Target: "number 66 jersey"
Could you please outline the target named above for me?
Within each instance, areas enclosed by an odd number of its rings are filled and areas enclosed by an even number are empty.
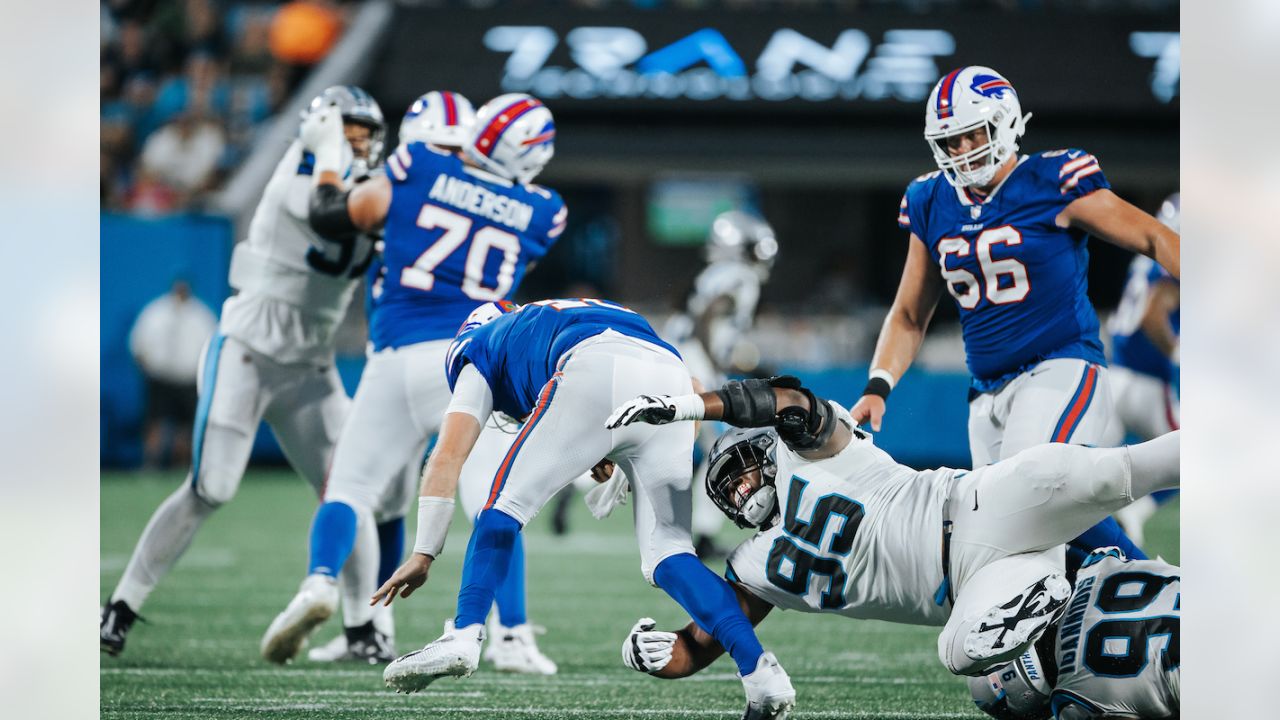
[[[1109,186],[1095,157],[1082,150],[1070,149],[1023,156],[1005,180],[984,198],[969,189],[952,187],[939,172],[928,173],[909,184],[903,197],[897,222],[924,243],[959,311],[968,367],[979,391],[989,391],[1033,363],[1056,358],[1074,358],[1105,365],[1097,316],[1087,296],[1088,236],[1079,229],[1058,227],[1056,217],[1074,200]]]
[[[1091,553],[1078,573],[1074,594],[1059,627],[1056,648],[1058,674],[1051,700],[1054,717],[1075,720],[1099,717],[1173,718],[1179,716],[1180,678],[1180,569],[1159,560],[1127,561],[1116,548],[1104,548]]]

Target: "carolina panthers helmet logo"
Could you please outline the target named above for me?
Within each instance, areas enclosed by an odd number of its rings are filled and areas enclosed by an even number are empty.
[[[986,74],[978,74],[973,77],[971,84],[971,89],[975,92],[985,97],[996,98],[1003,98],[1005,91],[1015,92],[1009,82],[1003,78],[998,76]]]

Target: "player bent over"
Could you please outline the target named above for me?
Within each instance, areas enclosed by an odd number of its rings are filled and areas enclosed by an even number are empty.
[[[485,421],[496,411],[526,420],[499,467],[467,548],[454,630],[416,652],[401,657],[387,667],[383,677],[393,689],[414,692],[445,676],[468,676],[477,668],[483,637],[483,621],[509,565],[508,558],[523,526],[563,487],[607,457],[629,477],[635,497],[634,515],[644,577],[685,607],[698,625],[732,656],[744,681],[750,718],[785,718],[796,696],[785,671],[760,644],[727,583],[713,574],[694,556],[690,530],[693,424],[605,429],[604,422],[615,405],[647,387],[682,395],[692,393],[692,381],[683,362],[638,313],[601,300],[547,300],[518,307],[491,304],[478,309],[461,329],[448,354],[447,371],[454,395],[423,480],[417,544],[413,555],[374,596],[375,600],[406,596],[425,582],[429,569],[443,547],[459,473]]]
[[[664,424],[682,420],[721,420],[743,428],[723,436],[712,456],[706,490],[737,525],[761,529],[729,556],[727,574],[751,620],[757,624],[774,607],[914,624],[944,626],[938,640],[939,659],[953,674],[978,675],[1023,653],[1066,608],[1071,589],[1064,572],[1064,543],[1133,499],[1178,484],[1178,433],[1130,447],[1097,449],[1058,444],[1038,446],[973,472],[948,469],[917,471],[899,464],[872,443],[841,406],[817,398],[792,377],[732,382],[715,392],[675,396],[641,396],[617,408],[607,426],[619,429],[638,423]],[[722,652],[714,639],[692,624],[676,635],[655,633],[642,620],[623,646],[627,665],[665,677],[684,677],[705,667]]]
[[[1097,549],[1085,559],[1077,575],[1071,601],[1062,618],[1033,647],[1013,662],[996,668],[987,677],[969,677],[970,693],[979,709],[1000,720],[1092,720],[1096,718],[1178,718],[1180,710],[1180,568],[1158,560],[1128,560],[1118,547]]]

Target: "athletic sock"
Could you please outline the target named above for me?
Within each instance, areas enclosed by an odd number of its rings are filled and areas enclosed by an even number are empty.
[[[698,626],[713,636],[732,657],[741,675],[745,676],[754,672],[763,649],[750,622],[742,611],[734,592],[726,582],[714,574],[692,554],[683,553],[666,558],[658,564],[653,576],[656,584],[675,600],[687,611]]]
[[[522,535],[518,534],[513,545],[511,559],[506,576],[497,587],[495,599],[497,604],[499,620],[502,625],[509,628],[518,626],[527,622],[525,574],[525,560]]]
[[[404,546],[404,517],[394,519],[377,524],[377,531],[379,543],[380,561],[377,581],[379,586],[387,581],[402,562]]]
[[[503,512],[491,508],[481,512],[475,524],[465,557],[460,591],[458,597],[455,619],[455,626],[460,629],[475,624],[484,623],[494,601],[496,590],[508,574],[514,549],[521,527],[518,521]]]
[[[310,554],[308,574],[320,574],[336,578],[351,552],[356,538],[357,516],[353,508],[342,502],[331,501],[323,503],[317,511],[312,525],[310,537]]]
[[[149,595],[189,546],[204,521],[213,513],[215,508],[199,498],[188,482],[178,488],[156,509],[138,541],[125,570],[111,597],[111,601],[122,600],[135,612],[140,610]]]
[[[1120,548],[1128,558],[1137,560],[1147,559],[1147,555],[1131,541],[1113,517],[1108,517],[1083,533],[1069,543],[1070,548],[1080,551],[1086,555],[1095,549],[1103,547],[1115,546]],[[1076,555],[1074,559],[1082,560],[1084,556]]]
[[[1146,442],[1128,447],[1131,469],[1131,484],[1133,500],[1160,490],[1169,490],[1177,487],[1180,480],[1180,430],[1171,432]]]

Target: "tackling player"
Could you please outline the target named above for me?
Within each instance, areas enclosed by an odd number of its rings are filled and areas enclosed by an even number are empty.
[[[1177,361],[1180,321],[1180,289],[1178,281],[1160,266],[1144,256],[1136,256],[1130,264],[1129,275],[1120,304],[1107,326],[1112,338],[1111,381],[1120,431],[1145,440],[1179,427],[1179,405],[1176,384],[1179,371]],[[1129,536],[1140,545],[1143,539],[1145,522],[1156,512],[1158,504],[1168,499],[1171,494],[1159,493],[1143,499],[1116,513],[1116,518]],[[1164,201],[1157,218],[1176,232],[1179,228],[1180,204],[1179,194],[1175,193]]]
[[[761,529],[729,555],[727,572],[752,623],[759,623],[773,607],[943,627],[938,640],[938,657],[952,674],[979,675],[1022,654],[1067,608],[1072,587],[1065,577],[1063,543],[1133,499],[1178,484],[1179,434],[1175,433],[1132,447],[1098,449],[1056,444],[1041,445],[972,472],[945,468],[920,472],[899,464],[875,446],[839,405],[815,397],[793,377],[731,382],[717,392],[676,396],[640,396],[616,409],[606,427],[620,430],[637,422],[662,425],[682,420],[721,420],[746,429],[726,434],[718,443],[705,484],[708,494],[737,525]],[[633,668],[667,677],[683,677],[702,669],[723,652],[715,640],[692,623],[678,634],[654,633],[646,619],[636,624],[622,649],[625,662]]]
[[[991,68],[970,65],[948,73],[934,88],[927,104],[925,136],[939,169],[912,181],[903,197],[897,222],[910,233],[909,250],[897,294],[878,339],[869,380],[851,413],[854,419],[879,431],[890,391],[912,363],[942,292],[949,292],[958,306],[971,382],[968,431],[974,469],[1045,442],[1103,445],[1113,410],[1097,317],[1087,295],[1088,237],[1094,236],[1153,259],[1178,278],[1180,235],[1111,192],[1096,157],[1080,149],[1066,149],[1018,157],[1017,149],[1027,121],[1011,83]],[[1081,541],[1089,547],[1119,545],[1140,554],[1110,520]]]
[[[778,245],[774,231],[766,221],[743,211],[733,210],[718,215],[713,221],[705,246],[708,265],[697,275],[682,311],[673,315],[662,333],[679,351],[692,376],[706,388],[719,387],[733,367],[732,354],[753,326],[763,283],[767,281],[778,252]],[[714,537],[723,525],[724,517],[704,494],[697,493],[694,500],[693,527],[696,548],[700,557],[725,554],[714,544]],[[719,433],[714,425],[707,422],[698,432],[698,445],[705,458]]]
[[[333,613],[339,592],[335,580],[354,546],[375,544],[371,513],[381,498],[402,488],[389,487],[393,469],[421,457],[429,438],[438,431],[451,391],[443,371],[445,354],[459,326],[476,307],[490,301],[502,301],[515,291],[529,266],[543,255],[564,230],[568,210],[556,192],[530,183],[554,154],[555,127],[550,111],[529,95],[513,94],[496,97],[474,113],[463,96],[446,92],[425,94],[408,112],[401,144],[387,160],[387,174],[346,193],[331,161],[341,144],[337,113],[321,114],[302,133],[317,155],[318,170],[311,198],[311,223],[319,233],[340,239],[385,225],[382,281],[369,326],[373,349],[334,457],[325,494],[312,526],[308,574],[295,597],[265,632],[260,648],[265,659],[282,664],[295,656],[310,633]],[[517,548],[499,609],[502,632],[493,645],[501,668],[552,675],[557,667],[538,651],[525,615],[523,552]],[[349,642],[368,649],[367,657],[384,662],[395,658],[389,640],[375,628],[368,599],[378,587],[377,567],[361,567],[346,576],[354,583],[344,602],[344,632]],[[502,455],[512,437],[494,429],[482,455]],[[404,495],[404,505],[414,493],[411,484]]]
[[[1180,711],[1180,568],[1158,560],[1129,561],[1118,548],[1103,548],[1087,556],[1079,572],[1067,614],[1033,648],[1012,663],[995,669],[988,676],[969,678],[969,687],[977,707],[999,720],[1034,720],[1052,717],[1062,720],[1091,720],[1103,718],[1177,718]]]
[[[488,418],[495,410],[525,422],[498,469],[468,545],[457,606],[456,628],[418,651],[402,656],[385,669],[384,680],[399,691],[415,692],[443,676],[469,676],[477,667],[484,638],[483,621],[510,564],[508,559],[524,525],[561,489],[605,458],[615,462],[631,483],[642,572],[646,580],[664,590],[731,654],[743,679],[748,718],[785,718],[796,698],[788,677],[771,653],[765,653],[727,584],[694,557],[690,531],[693,426],[685,425],[605,430],[604,421],[615,404],[647,387],[678,394],[691,393],[693,381],[677,353],[635,312],[603,300],[544,300],[519,307],[491,303],[476,310],[461,329],[449,351],[447,369],[453,395],[437,446],[424,473],[417,545],[412,556],[374,596],[375,601],[407,596],[423,584],[447,534],[459,471]]]
[[[357,234],[333,242],[308,228],[308,193],[318,159],[295,139],[277,165],[251,221],[247,239],[234,247],[229,284],[239,292],[225,301],[217,331],[207,347],[199,376],[200,394],[194,431],[192,468],[186,480],[153,514],[117,587],[102,612],[99,637],[102,650],[114,655],[123,650],[126,636],[146,598],[190,544],[200,527],[216,509],[232,499],[242,478],[259,425],[265,418],[294,469],[320,494],[331,454],[350,402],[334,366],[334,335],[372,254],[372,240]],[[340,122],[340,150],[330,163],[337,183],[346,188],[364,177],[381,157],[384,125],[381,109],[367,93],[355,86],[334,86],[317,96],[303,115],[304,124],[332,105]],[[404,507],[387,511],[403,514]]]

